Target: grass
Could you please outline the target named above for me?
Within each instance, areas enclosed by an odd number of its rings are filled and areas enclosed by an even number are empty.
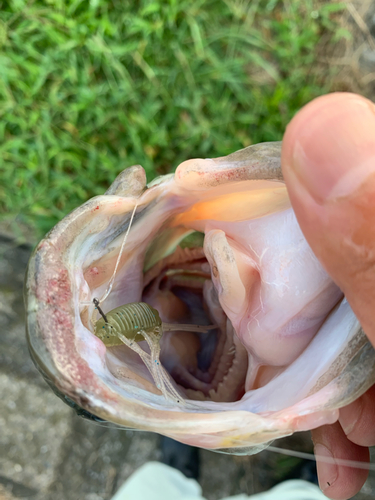
[[[330,38],[335,29],[334,12],[343,8],[342,4],[293,0],[141,0],[137,2],[118,0],[0,0],[0,211],[2,219],[10,224],[14,231],[26,223],[39,237],[71,210],[93,196],[102,193],[122,169],[134,164],[142,164],[150,180],[156,175],[169,172],[186,158],[220,156],[257,142],[280,140],[287,123],[300,107],[316,96],[329,91],[328,74],[318,69],[316,63],[316,49],[322,36]]]

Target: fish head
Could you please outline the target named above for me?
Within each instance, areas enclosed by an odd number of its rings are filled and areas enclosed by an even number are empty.
[[[37,246],[30,260],[26,281],[27,331],[30,352],[36,365],[56,392],[85,416],[125,427],[157,432],[191,445],[238,454],[256,453],[276,438],[336,422],[339,409],[362,395],[375,381],[374,352],[344,296],[319,263],[302,234],[290,203],[280,166],[280,143],[265,143],[245,148],[226,157],[188,160],[179,165],[175,173],[158,178],[147,185],[144,170],[138,165],[123,171],[103,196],[93,198],[64,218]],[[174,325],[174,331],[166,331],[153,343],[140,335],[136,343],[143,354],[122,342],[108,344],[94,332],[100,317],[93,300],[98,299],[104,315],[129,304],[145,303],[158,312],[164,325]],[[148,362],[153,361],[153,347],[172,393],[182,396],[171,398],[160,387]],[[187,324],[212,328],[202,332],[177,327]]]

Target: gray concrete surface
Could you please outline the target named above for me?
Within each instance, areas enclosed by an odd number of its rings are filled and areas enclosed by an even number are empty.
[[[26,344],[22,292],[24,275],[30,251],[27,247],[18,247],[11,239],[0,236],[0,322],[2,329],[0,340],[0,500],[28,499],[43,500],[108,500],[133,471],[149,460],[157,460],[161,457],[158,447],[159,437],[154,434],[106,427],[81,419],[50,390],[30,360]],[[226,495],[244,493],[251,494],[263,491],[292,474],[296,467],[303,465],[300,461],[266,451],[258,455],[250,457],[235,457],[201,450],[201,483],[205,496],[210,500],[218,499]],[[309,452],[312,447],[309,436],[306,432],[281,441],[282,446]],[[356,496],[355,500],[369,500],[375,497],[375,473],[372,473],[362,492]]]

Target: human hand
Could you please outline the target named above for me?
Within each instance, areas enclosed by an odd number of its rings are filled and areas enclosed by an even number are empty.
[[[336,93],[317,98],[302,109],[291,121],[284,136],[282,150],[282,168],[292,205],[304,235],[316,255],[327,271],[342,290],[371,342],[375,346],[375,121],[375,105],[370,101],[357,95],[348,93]],[[375,385],[366,394],[348,406],[340,410],[339,422],[312,431],[316,456],[320,455],[360,461],[369,461],[368,446],[375,445]],[[328,497],[337,500],[346,500],[358,492],[365,481],[368,473],[364,470],[323,463],[317,457],[317,467],[320,487]]]

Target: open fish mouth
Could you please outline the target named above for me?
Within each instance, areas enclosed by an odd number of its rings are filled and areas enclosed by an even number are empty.
[[[28,339],[31,354],[37,366],[57,392],[89,414],[123,426],[158,432],[192,445],[240,454],[259,452],[273,439],[334,422],[338,419],[338,409],[356,399],[375,382],[375,359],[373,350],[342,293],[321,267],[302,234],[290,205],[280,166],[280,143],[263,143],[214,160],[190,160],[181,164],[174,174],[157,179],[147,186],[144,171],[139,165],[121,173],[104,196],[93,198],[66,217],[39,244],[30,260],[26,283]],[[95,323],[100,318],[92,299],[103,297],[110,288],[110,293],[100,304],[105,314],[125,304],[145,302],[158,311],[163,324],[189,324],[204,328],[213,325],[209,331],[165,331],[160,340],[160,365],[171,389],[161,389],[143,357],[127,345],[106,346],[95,333]],[[137,344],[151,362],[149,345],[143,340]],[[123,236],[129,228],[129,233],[122,253]],[[135,205],[134,222],[129,225]],[[182,398],[167,397],[172,393]]]

